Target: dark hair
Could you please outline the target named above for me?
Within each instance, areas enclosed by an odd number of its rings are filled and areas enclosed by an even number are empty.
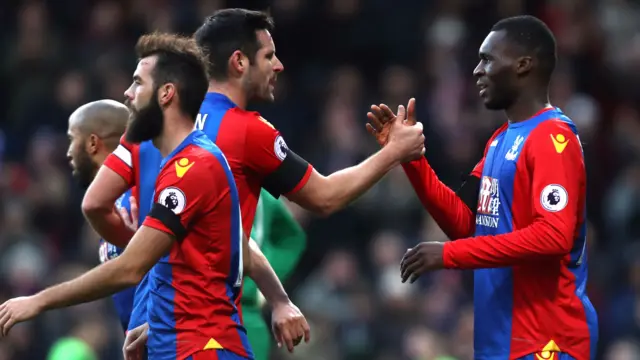
[[[556,48],[556,40],[552,32],[544,22],[533,16],[527,15],[504,18],[498,22],[493,26],[492,31],[499,31],[504,30],[508,39],[518,46],[524,51],[538,59],[540,76],[543,80],[549,81],[554,70],[557,61]]]
[[[218,10],[206,19],[194,35],[196,42],[208,55],[208,62],[211,78],[218,80],[226,80],[228,75],[228,60],[235,50],[239,50],[249,58],[250,62],[254,62],[256,53],[262,47],[257,38],[256,32],[260,30],[272,31],[274,27],[273,19],[267,13],[238,8]]]
[[[141,36],[136,45],[136,52],[139,59],[151,56],[157,56],[157,61],[152,76],[156,89],[163,84],[172,83],[176,86],[176,90],[179,97],[181,110],[195,119],[208,89],[208,71],[206,56],[193,39],[179,35],[162,33],[155,33]]]

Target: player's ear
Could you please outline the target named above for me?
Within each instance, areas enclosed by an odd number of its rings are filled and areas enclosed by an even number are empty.
[[[526,74],[530,72],[533,66],[534,61],[532,57],[528,56],[521,56],[516,62],[516,72],[518,75],[522,75]]]
[[[90,134],[87,139],[85,143],[85,149],[88,154],[92,156],[96,154],[98,152],[99,148],[99,141],[100,141],[99,137],[95,134]]]
[[[164,106],[171,102],[171,101],[175,95],[177,90],[174,83],[167,83],[159,87],[157,97],[158,95],[158,103],[162,106]]]
[[[229,59],[229,68],[233,71],[239,74],[243,74],[247,69],[250,65],[248,59],[242,51],[236,49],[233,53]]]

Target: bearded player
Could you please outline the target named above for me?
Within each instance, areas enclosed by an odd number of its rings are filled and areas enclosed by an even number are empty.
[[[157,181],[152,209],[121,255],[95,268],[79,278],[47,289],[33,296],[13,299],[0,306],[0,327],[4,336],[14,324],[34,317],[43,311],[95,300],[137,284],[153,266],[149,279],[150,294],[149,299],[149,359],[236,360],[254,358],[235,304],[240,295],[243,273],[243,254],[247,245],[243,240],[239,200],[232,174],[222,153],[201,131],[192,131],[196,115],[207,88],[206,61],[193,40],[173,35],[155,34],[141,37],[135,47],[140,60],[134,76],[135,81],[128,91],[131,99],[132,119],[127,130],[127,139],[134,143],[152,139],[162,155],[162,169]],[[139,111],[149,102],[155,102],[160,112]],[[185,158],[192,166],[180,172],[177,166]]]
[[[404,165],[404,170],[425,207],[453,242],[424,242],[407,251],[401,263],[402,279],[414,281],[422,273],[439,269],[474,269],[475,359],[580,360],[595,359],[598,334],[596,313],[586,294],[587,264],[585,205],[586,178],[583,154],[575,124],[559,110],[549,103],[548,88],[556,60],[556,44],[553,34],[543,22],[532,16],[519,16],[502,20],[495,24],[479,49],[480,61],[474,72],[483,102],[488,109],[505,111],[508,120],[488,141],[482,158],[458,193],[441,183],[425,158]],[[387,106],[373,106],[368,129],[383,143],[389,120],[395,118]],[[415,120],[413,116],[414,101],[410,100],[409,123]]]
[[[67,154],[74,177],[85,190],[90,184],[106,157],[117,147],[120,137],[124,134],[129,116],[129,111],[125,105],[113,100],[99,100],[81,106],[71,114],[67,133],[70,143]],[[131,287],[112,296],[115,308],[124,331],[127,330],[132,309],[135,287]],[[137,218],[137,204],[131,198],[131,191],[127,191],[115,202],[115,206],[126,221],[131,213],[132,218]],[[124,249],[100,239],[99,257],[101,264],[120,255]]]

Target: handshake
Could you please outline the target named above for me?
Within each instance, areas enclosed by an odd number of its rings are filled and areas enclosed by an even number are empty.
[[[371,106],[371,111],[366,114],[369,121],[366,125],[368,132],[375,137],[378,143],[389,151],[393,153],[394,158],[401,162],[406,162],[418,159],[425,154],[423,127],[422,123],[416,121],[415,114],[415,99],[411,97],[406,108],[402,105],[399,106],[396,115],[386,104],[374,105]]]

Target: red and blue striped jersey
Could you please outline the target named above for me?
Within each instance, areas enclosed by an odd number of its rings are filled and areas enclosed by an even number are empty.
[[[242,282],[242,224],[238,194],[233,177],[226,160],[221,151],[201,132],[196,130],[162,161],[162,169],[156,181],[153,209],[142,224],[171,234],[177,239],[169,253],[158,262],[150,272],[148,312],[149,328],[148,346],[150,359],[183,359],[203,349],[225,349],[247,358],[253,358],[245,330],[242,325],[239,312],[235,304],[240,295]],[[158,206],[169,208],[171,216],[159,216],[167,213],[153,211]]]
[[[480,179],[477,209],[469,209],[456,194],[440,182],[424,159],[403,166],[421,199],[441,227],[454,241],[445,243],[443,257],[445,268],[474,269],[475,360],[516,359],[545,351],[565,353],[579,360],[594,359],[598,335],[596,313],[586,294],[587,272],[586,215],[586,174],[582,149],[575,125],[558,108],[547,108],[525,121],[506,124],[496,131],[488,143],[483,158],[471,174]]]

